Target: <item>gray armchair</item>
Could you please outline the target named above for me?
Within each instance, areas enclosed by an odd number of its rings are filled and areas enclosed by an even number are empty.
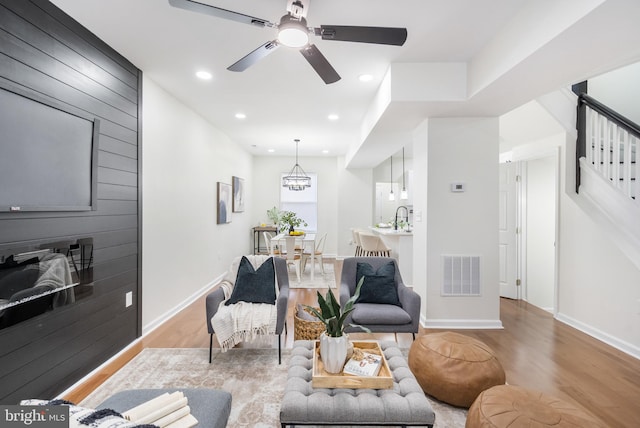
[[[289,292],[289,280],[286,259],[275,257],[275,268],[279,292],[276,300],[277,312],[276,334],[278,335],[278,349],[279,365],[281,362],[281,335],[284,328],[286,334],[286,320]],[[215,332],[211,323],[211,319],[217,311],[220,304],[224,299],[224,290],[219,287],[206,296],[206,320],[208,331],[210,335],[209,364],[212,360],[213,336]]]
[[[381,266],[392,261],[395,267],[395,283],[397,287],[397,293],[400,306],[391,304],[371,303],[356,303],[353,311],[347,318],[345,324],[354,323],[368,328],[373,332],[412,333],[414,340],[416,334],[419,330],[419,321],[421,301],[420,297],[416,292],[404,285],[395,259],[384,257],[351,257],[344,259],[342,270],[340,292],[340,303],[343,308],[347,301],[354,293],[357,285],[356,276],[358,262],[367,263],[376,270]],[[357,332],[362,330],[347,326],[345,332]]]

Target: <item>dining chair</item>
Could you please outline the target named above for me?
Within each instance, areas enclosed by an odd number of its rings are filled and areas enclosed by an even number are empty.
[[[299,284],[301,280],[301,273],[303,264],[304,256],[302,252],[297,250],[296,251],[297,239],[299,239],[295,236],[284,236],[285,245],[284,246],[286,255],[285,253],[286,262],[287,266],[293,265],[295,269],[298,282]]]
[[[272,240],[274,236],[271,232],[264,231],[263,236],[265,241],[268,254],[273,255],[279,255],[280,251],[275,245],[272,241]]]
[[[307,260],[311,257],[313,257],[320,262],[321,271],[324,275],[324,267],[323,252],[327,233],[325,233],[315,242],[315,246],[313,249],[313,253],[309,252],[303,253],[304,257],[303,266],[303,272],[305,269]]]

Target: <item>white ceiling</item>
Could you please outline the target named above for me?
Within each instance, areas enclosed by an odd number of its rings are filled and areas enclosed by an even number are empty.
[[[256,27],[171,7],[167,0],[51,0],[141,69],[148,77],[255,155],[269,155],[267,149],[275,149],[274,155],[292,155],[295,150],[294,138],[300,138],[300,156],[343,155],[351,167],[375,166],[410,141],[410,133],[417,123],[429,116],[499,116],[536,97],[600,73],[640,59],[640,2],[634,0],[306,0],[308,26],[349,25],[407,27],[409,37],[403,47],[329,41],[314,37],[313,41],[343,79],[326,86],[298,51],[282,47],[240,74],[225,69],[261,44],[275,38],[275,29]],[[371,123],[372,109],[381,84],[390,64],[414,67],[461,63],[465,74],[459,88],[464,98],[433,92],[439,88],[438,73],[430,74],[432,90],[410,99],[411,88],[420,88],[426,76],[418,72],[402,80],[391,80],[393,89],[386,104]],[[199,0],[205,3],[275,22],[285,13],[287,0]],[[208,82],[197,79],[194,74],[205,69],[214,75]],[[359,74],[370,73],[375,78],[366,84],[358,80]],[[233,116],[240,111],[248,117],[240,121]],[[328,114],[338,114],[340,120],[328,121]]]

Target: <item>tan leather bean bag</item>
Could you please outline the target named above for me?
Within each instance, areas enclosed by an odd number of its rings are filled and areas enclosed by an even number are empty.
[[[465,428],[527,428],[531,427],[542,428],[546,427],[563,428],[602,428],[606,426],[578,408],[564,401],[542,393],[511,385],[503,385],[493,387],[482,392],[469,409]]]
[[[480,341],[464,335],[452,332],[426,334],[416,339],[410,349],[408,359],[409,366],[425,393],[441,401],[460,407],[469,407],[481,392],[493,386],[505,384],[505,372],[493,352],[487,345]]]

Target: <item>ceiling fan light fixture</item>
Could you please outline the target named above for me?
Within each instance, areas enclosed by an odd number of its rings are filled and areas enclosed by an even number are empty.
[[[282,18],[278,27],[278,42],[285,46],[295,48],[300,48],[307,45],[309,42],[309,31],[306,25],[306,20],[303,18],[297,19],[289,15],[282,16]]]

